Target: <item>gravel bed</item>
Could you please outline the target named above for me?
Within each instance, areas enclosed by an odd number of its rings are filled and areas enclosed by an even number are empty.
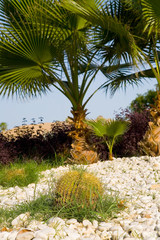
[[[155,157],[141,156],[143,157],[121,158],[116,158],[112,161],[99,162],[91,165],[86,166],[88,171],[93,173],[104,183],[105,193],[108,194],[116,195],[121,199],[125,201],[126,208],[116,216],[117,218],[104,222],[99,223],[95,220],[92,222],[85,220],[80,224],[76,219],[65,220],[54,216],[46,223],[34,220],[29,221],[29,213],[22,214],[12,221],[13,230],[11,232],[7,231],[0,231],[0,240],[57,240],[61,239],[66,240],[123,240],[121,239],[130,240],[138,239],[151,240],[160,240],[160,157]],[[71,167],[68,166],[44,171],[43,175],[38,184],[31,184],[23,188],[16,187],[6,189],[0,188],[0,207],[9,207],[22,202],[29,201],[37,197],[42,193],[47,193],[50,189],[54,189],[55,185],[55,179],[57,179],[66,171]]]

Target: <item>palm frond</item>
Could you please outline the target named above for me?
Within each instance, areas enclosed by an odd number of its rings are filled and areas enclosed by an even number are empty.
[[[116,91],[120,89],[124,89],[126,91],[128,85],[135,86],[133,85],[139,86],[137,85],[143,84],[144,80],[155,78],[155,76],[152,70],[153,69],[147,69],[139,71],[133,71],[135,70],[131,68],[127,69],[127,67],[124,71],[123,67],[121,70],[115,71],[108,73],[104,71],[102,71],[103,73],[108,79],[102,86],[106,91],[106,92],[110,91],[111,95],[114,95]]]
[[[103,66],[101,67],[101,71],[104,75],[106,74],[112,74],[112,73],[120,71],[126,69],[126,71],[127,71],[133,68],[133,64],[131,63],[122,63],[118,61],[117,61],[118,63],[114,65]],[[105,75],[107,76],[109,75]]]
[[[101,119],[96,120],[98,121],[90,120],[86,121],[86,122],[91,128],[96,136],[100,137],[104,137],[102,136],[106,135],[106,131],[105,120]]]
[[[118,1],[116,0],[107,2],[103,1],[98,5],[95,4],[95,7],[90,10],[90,6],[87,7],[87,15],[85,12],[86,7],[88,3],[84,0],[85,4],[79,3],[79,5],[72,3],[74,1],[70,1],[67,5],[67,0],[66,0],[66,8],[69,8],[76,12],[89,21],[95,26],[93,40],[95,45],[97,41],[96,48],[99,48],[101,58],[105,59],[105,61],[109,61],[114,62],[114,60],[118,58],[118,59],[126,61],[131,60],[135,65],[140,58],[139,52],[137,46],[137,42],[141,43],[145,41],[141,39],[135,39],[134,35],[140,27],[136,30],[136,22],[138,22],[138,13],[134,14],[137,15],[133,17],[134,20],[130,21],[131,17],[130,18],[131,12],[124,8],[123,1]],[[140,31],[139,36],[142,36],[142,31]],[[131,31],[132,28],[135,31]],[[95,12],[95,14],[92,13]]]
[[[145,30],[147,30],[149,34],[154,33],[159,33],[160,23],[160,1],[156,0],[141,0],[143,15],[146,22],[146,25]]]
[[[109,138],[111,137],[112,138],[114,137],[115,138],[119,136],[124,134],[129,128],[130,123],[126,121],[118,120],[109,120],[106,124],[106,133],[105,135]]]
[[[101,119],[96,120],[98,121],[91,120],[86,122],[91,128],[96,136],[102,137],[115,138],[120,135],[124,134],[124,132],[128,130],[130,123],[126,121],[118,120],[114,120],[108,119],[110,120]]]
[[[23,96],[30,95],[34,96],[49,89],[49,86],[57,79],[58,61],[58,56],[63,55],[63,47],[61,43],[62,50],[58,47],[62,41],[63,35],[66,39],[65,32],[60,31],[42,21],[36,24],[33,18],[29,21],[25,19],[24,21],[19,14],[19,19],[17,20],[13,15],[14,22],[15,24],[10,23],[10,27],[6,27],[1,31],[0,40],[0,84],[1,94],[12,95],[16,93]],[[52,78],[48,76],[48,68],[52,73]]]

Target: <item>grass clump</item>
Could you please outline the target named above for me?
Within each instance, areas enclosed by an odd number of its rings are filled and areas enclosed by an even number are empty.
[[[55,152],[54,161],[50,159],[43,161],[38,162],[33,160],[27,159],[19,159],[13,163],[11,163],[8,165],[0,165],[0,185],[6,188],[11,187],[17,186],[22,187],[26,186],[31,183],[35,183],[39,180],[40,172],[50,169],[54,167],[57,167],[65,165],[66,163],[67,156],[65,156],[61,154],[56,154]]]
[[[67,165],[68,162],[68,158],[71,156],[67,153],[62,154],[64,153],[56,153],[55,151],[54,160],[51,160],[53,161],[49,163],[51,163],[53,167],[57,167]]]
[[[47,222],[48,219],[54,216],[59,217],[66,219],[76,218],[79,222],[81,222],[85,219],[87,219],[91,221],[95,219],[96,220],[100,222],[100,221],[104,221],[109,218],[112,218],[116,217],[116,213],[120,212],[121,208],[119,206],[119,202],[117,198],[110,196],[106,196],[102,198],[99,198],[99,201],[97,203],[96,209],[93,210],[91,206],[79,204],[75,202],[73,203],[73,202],[61,205],[57,204],[57,200],[55,196],[56,195],[50,194],[48,195],[43,195],[41,196],[37,199],[28,203],[24,203],[16,206],[11,209],[4,209],[0,208],[0,227],[4,227],[4,225],[7,227],[11,227],[11,224],[12,220],[18,216],[23,213],[29,212],[30,214],[31,219],[35,219],[41,221]]]
[[[18,163],[10,164],[9,166],[5,166],[1,167],[0,172],[0,185],[6,188],[11,187],[18,186],[22,187],[26,186],[31,183],[35,183],[38,181],[39,175],[39,170],[37,167],[38,164],[37,163],[33,161],[28,161],[30,162],[22,163]]]

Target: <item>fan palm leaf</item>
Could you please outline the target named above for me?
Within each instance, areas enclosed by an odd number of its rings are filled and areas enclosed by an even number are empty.
[[[158,34],[160,33],[159,26],[160,28],[160,2],[157,0],[141,0],[143,15],[144,18],[146,23],[145,30],[147,30],[150,35],[152,32]]]
[[[115,60],[115,64],[111,65],[111,69],[116,68],[112,72],[108,70],[110,66],[104,67],[101,70],[102,72],[108,79],[102,87],[107,91],[110,90],[112,95],[119,89],[122,88],[127,91],[127,85],[133,85],[131,86],[142,84],[144,80],[149,79],[156,78],[160,87],[159,55],[159,46],[158,48],[159,40],[159,32],[158,27],[159,19],[159,15],[158,11],[159,5],[158,1],[154,0],[153,2],[148,0],[126,0],[115,1],[115,6],[111,7],[111,15],[121,19],[122,23],[127,22],[130,33],[134,38],[135,42],[137,46],[137,50],[141,56],[138,60],[139,61],[138,65],[134,66],[135,65],[132,59],[126,58],[126,66],[123,67],[121,60],[114,52],[115,48],[110,49],[110,46],[105,49],[104,44],[102,47],[102,56],[106,57],[105,56],[105,50],[111,57],[113,54]],[[125,55],[129,58],[130,52],[126,49]],[[102,33],[102,42],[106,34],[104,32],[104,37]],[[119,5],[116,5],[117,2],[119,2]]]
[[[15,84],[18,91],[18,85],[25,96],[30,89],[33,90],[31,94],[32,95],[36,94],[36,88],[31,86],[37,85],[37,92],[42,92],[48,89],[49,85],[53,83],[54,77],[56,80],[57,73],[52,66],[52,80],[48,78],[46,70],[50,68],[55,60],[54,53],[57,47],[53,47],[48,40],[51,35],[51,29],[49,34],[44,25],[39,32],[39,25],[37,32],[34,25],[34,32],[31,28],[31,23],[27,25],[26,22],[24,28],[19,25],[19,31],[12,25],[12,31],[9,31],[9,34],[6,33],[6,29],[1,31],[0,41],[0,61],[2,66],[0,70],[0,78],[1,94],[5,93],[4,89],[9,87],[10,90],[8,92],[9,95],[15,93]],[[54,33],[54,37],[52,34],[52,38],[56,43],[59,35],[60,34]],[[22,86],[26,86],[29,90],[27,92]],[[42,86],[39,90],[38,86]]]
[[[91,128],[96,136],[100,137],[104,137],[102,136],[106,135],[106,124],[105,126],[106,121],[102,119],[99,119],[96,121],[93,120],[87,121],[86,122]]]
[[[113,146],[118,136],[122,135],[128,130],[130,123],[126,121],[118,120],[113,120],[109,119],[109,120],[102,119],[98,119],[97,121],[92,120],[88,121],[86,121],[87,123],[91,128],[94,134],[99,137],[102,137],[104,141],[107,145],[109,150],[109,159],[112,160],[113,160],[112,152]]]
[[[133,86],[143,84],[144,80],[153,79],[155,78],[155,76],[152,69],[147,69],[139,71],[134,71],[134,68],[130,66],[130,68],[120,68],[116,71],[110,72],[112,73],[107,73],[106,71],[102,69],[103,74],[108,78],[108,82],[107,80],[103,85],[103,87],[106,91],[107,93],[108,91],[112,94],[110,95],[114,95],[117,90],[122,89],[127,92],[127,88],[129,85]]]
[[[106,61],[110,60],[111,63],[116,59],[126,60],[131,59],[135,64],[140,56],[137,47],[135,39],[131,33],[130,33],[126,19],[130,19],[128,18],[129,13],[123,21],[123,15],[127,12],[121,11],[122,9],[121,4],[122,6],[123,1],[119,1],[115,0],[106,2],[107,1],[98,1],[90,0],[92,1],[83,0],[83,1],[63,0],[63,6],[68,9],[81,16],[90,22],[94,27],[95,25],[94,32],[94,42],[97,41],[97,46],[101,51],[100,57],[104,57]]]

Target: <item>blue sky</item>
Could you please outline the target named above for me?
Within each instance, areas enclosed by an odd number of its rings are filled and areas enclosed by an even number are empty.
[[[53,120],[57,120],[61,121],[66,120],[67,116],[71,116],[70,110],[71,106],[69,102],[60,92],[53,88],[52,92],[50,92],[46,95],[36,98],[23,101],[19,99],[13,98],[0,98],[0,122],[6,122],[8,125],[8,129],[18,126],[22,125],[23,118],[26,118],[29,125],[32,121],[34,117],[37,124],[39,121],[39,117],[43,117],[45,122],[52,122]],[[86,107],[89,113],[88,118],[94,119],[98,116],[101,115],[106,118],[114,118],[114,111],[119,112],[121,108],[125,109],[138,94],[142,94],[151,89],[155,89],[156,80],[151,80],[145,81],[138,87],[134,86],[134,88],[130,86],[128,87],[126,92],[119,90],[112,98],[108,92],[107,96],[104,90],[99,90],[90,101]],[[104,77],[100,73],[96,78],[90,89],[89,93],[93,92],[93,91],[105,81]]]

